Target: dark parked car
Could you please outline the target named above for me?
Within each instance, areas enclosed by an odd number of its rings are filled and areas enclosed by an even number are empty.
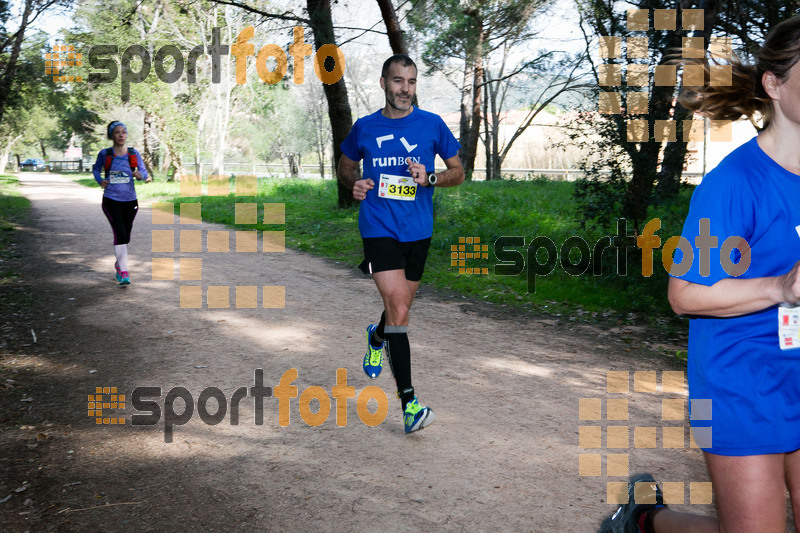
[[[48,169],[45,163],[42,159],[27,159],[22,162],[20,166],[22,171],[44,171]]]

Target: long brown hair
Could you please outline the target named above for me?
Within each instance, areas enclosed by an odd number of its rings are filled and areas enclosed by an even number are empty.
[[[697,111],[715,120],[736,120],[744,116],[752,119],[756,112],[763,117],[763,127],[766,128],[772,117],[772,102],[763,87],[761,80],[765,72],[772,72],[781,83],[787,80],[790,70],[800,58],[800,16],[795,16],[780,23],[770,30],[761,49],[755,55],[755,64],[745,64],[734,55],[730,61],[732,69],[732,85],[710,85],[710,66],[719,63],[715,58],[695,60],[682,60],[683,65],[698,64],[703,65],[705,82],[703,86],[684,86],[679,99],[680,103],[690,110]]]

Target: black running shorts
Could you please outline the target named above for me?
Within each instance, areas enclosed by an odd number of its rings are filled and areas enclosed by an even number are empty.
[[[419,281],[423,273],[429,249],[431,238],[408,242],[401,242],[389,237],[380,237],[376,238],[362,238],[365,259],[358,267],[366,274],[390,270],[404,269],[406,279],[410,281]]]

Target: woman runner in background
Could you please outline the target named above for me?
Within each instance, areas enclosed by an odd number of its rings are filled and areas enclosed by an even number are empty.
[[[757,136],[731,153],[696,188],[682,234],[692,247],[693,257],[676,253],[669,286],[669,300],[676,313],[690,315],[688,374],[692,432],[704,455],[715,495],[717,519],[676,512],[667,508],[654,478],[648,474],[633,475],[628,484],[628,502],[602,523],[600,532],[666,532],[781,533],[786,530],[786,492],[791,498],[796,529],[800,530],[800,358],[797,322],[800,312],[800,152],[800,17],[793,17],[772,28],[752,66],[733,61],[731,86],[710,86],[707,61],[704,87],[685,87],[682,104],[713,119],[728,120],[761,115],[764,127]],[[785,316],[795,324],[793,333],[778,332]]]
[[[116,278],[120,285],[130,285],[128,269],[128,247],[134,218],[138,210],[138,203],[133,178],[147,182],[151,181],[143,164],[140,154],[135,149],[126,147],[127,131],[126,127],[122,122],[114,121],[107,126],[107,137],[113,141],[112,147],[101,150],[93,167],[93,175],[103,190],[102,209],[112,228],[114,236],[114,245]]]

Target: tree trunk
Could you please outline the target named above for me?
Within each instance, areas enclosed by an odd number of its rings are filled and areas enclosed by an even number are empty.
[[[202,173],[201,164],[201,145],[205,123],[205,113],[200,112],[198,126],[196,131],[195,140],[195,151],[194,155],[195,175],[200,177]]]
[[[153,176],[153,170],[154,168],[152,156],[151,141],[152,136],[153,118],[151,114],[147,111],[144,112],[143,131],[143,143],[141,155],[146,170],[149,176]]]
[[[352,118],[344,76],[335,83],[324,85],[324,90],[327,101],[333,139],[334,173],[336,173],[342,154],[340,146],[353,126]],[[316,46],[318,48],[325,44],[335,44],[335,37],[331,15],[331,5],[330,0],[307,0],[307,5]],[[354,202],[351,191],[338,182],[338,206],[342,208],[353,206]]]
[[[183,168],[182,157],[180,153],[175,146],[174,146],[169,142],[166,143],[167,150],[171,163],[172,168],[172,172],[168,176],[168,181],[173,181],[181,175],[183,174]]]
[[[324,145],[322,136],[319,128],[315,128],[315,135],[317,152],[319,164],[320,177],[324,180],[325,179],[324,150]]]
[[[491,140],[491,155],[492,173],[493,179],[502,179],[501,168],[501,162],[499,158],[499,147],[500,117],[497,108],[497,100],[498,86],[492,87],[492,83],[486,86],[487,97],[489,101],[491,118],[491,127],[492,131]]]
[[[213,172],[217,175],[225,175],[224,163],[228,140],[228,133],[230,129],[231,103],[235,82],[235,77],[231,71],[232,61],[224,61],[221,68],[222,74],[220,83],[213,84],[216,89],[215,130],[217,134],[215,146],[213,152]],[[233,42],[234,38],[232,31],[233,22],[229,15],[229,11],[226,7],[224,14],[227,36],[227,42]]]
[[[661,202],[677,197],[679,192],[681,176],[685,162],[687,150],[687,143],[683,142],[682,133],[683,120],[692,119],[692,113],[678,103],[675,104],[674,118],[678,125],[678,133],[677,142],[666,144],[655,193],[656,201]],[[703,0],[698,7],[703,9],[705,31],[695,31],[693,36],[704,36],[704,47],[707,51],[710,41],[710,34],[716,22],[716,16],[717,0]],[[685,0],[681,0],[682,10],[692,6]]]
[[[387,31],[390,46],[392,50],[393,54],[408,54],[408,47],[394,7],[391,0],[377,0]],[[415,93],[412,98],[411,105],[419,107],[417,94]]]
[[[459,142],[462,146],[461,153],[462,164],[464,168],[466,175],[469,176],[474,167],[474,157],[468,162],[466,155],[466,150],[471,132],[471,128],[473,112],[472,100],[474,62],[467,58],[465,62],[464,75],[461,91],[462,95],[460,109],[460,117]]]
[[[472,98],[470,116],[468,130],[460,152],[462,163],[468,176],[474,171],[477,148],[480,137],[481,117],[482,89],[484,78],[484,70],[482,50],[485,38],[485,34],[483,26],[483,21],[480,17],[478,11],[465,13],[475,19],[477,30],[477,44],[472,58],[467,60],[473,63],[471,67],[473,75],[471,94]]]
[[[660,170],[657,179],[658,180],[655,192],[656,201],[660,202],[677,197],[679,193],[681,177],[686,159],[687,149],[687,143],[683,141],[683,121],[691,118],[691,112],[676,102],[674,117],[677,123],[677,135],[676,142],[670,142],[666,144]]]
[[[484,135],[484,144],[486,161],[485,166],[485,177],[486,181],[494,180],[494,166],[492,162],[492,153],[491,149],[492,141],[492,131],[488,119],[489,115],[488,108],[488,90],[483,97],[483,113]]]
[[[394,54],[408,54],[408,50],[401,27],[391,0],[377,0],[387,31],[390,46]]]
[[[153,115],[153,119],[156,125],[161,131],[163,134],[165,146],[172,170],[168,173],[167,180],[172,181],[184,174],[182,156],[179,150],[170,139],[173,138],[167,128],[164,120],[156,115]]]
[[[6,168],[10,152],[14,145],[23,135],[21,134],[15,137],[9,137],[7,142],[4,147],[1,155],[0,153],[0,174],[4,173]],[[18,164],[19,168],[19,158],[17,154]]]
[[[16,37],[14,40],[11,53],[5,65],[5,69],[0,80],[0,124],[2,121],[7,101],[12,90],[12,86],[15,80],[15,74],[16,66],[21,50],[22,45],[30,16],[33,10],[33,0],[25,0],[25,4]]]

